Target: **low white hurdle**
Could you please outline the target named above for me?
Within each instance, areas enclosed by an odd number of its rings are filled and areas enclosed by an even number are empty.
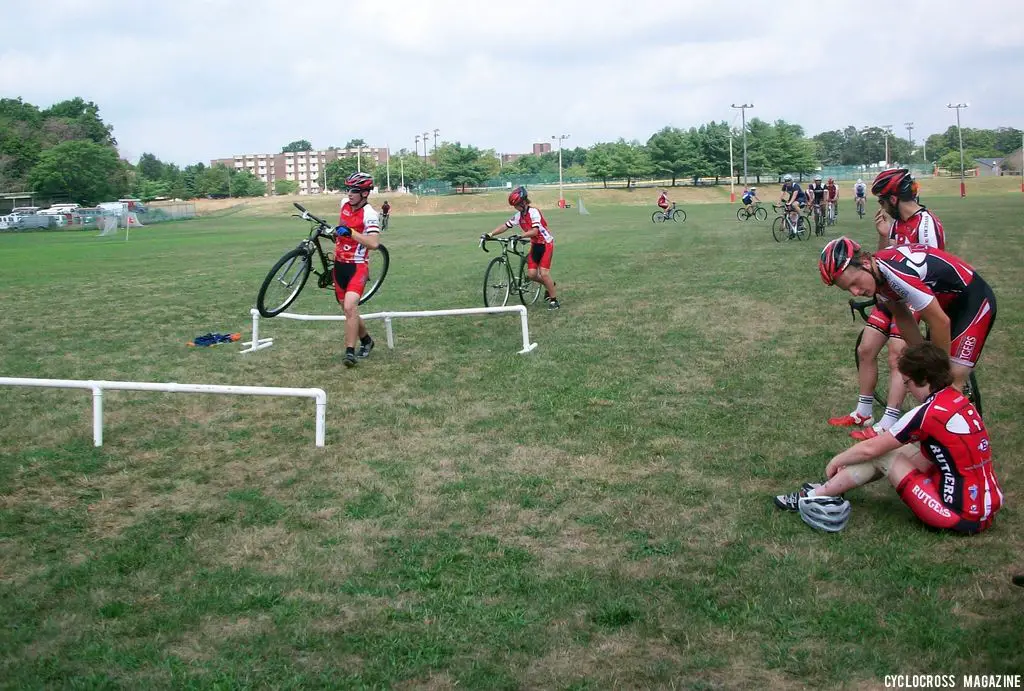
[[[93,398],[93,436],[95,448],[103,445],[103,390],[150,391],[180,393],[204,393],[238,395],[275,396],[284,396],[314,398],[316,405],[316,419],[315,442],[317,447],[325,446],[326,393],[320,388],[299,388],[163,383],[47,379],[0,377],[0,385],[54,388],[83,389],[91,390]]]
[[[537,342],[530,343],[527,310],[524,305],[511,306],[420,311],[390,312],[383,312],[361,315],[363,320],[384,320],[388,349],[394,349],[393,319],[402,318],[414,318],[448,316],[517,313],[521,316],[522,340],[522,348],[517,354],[527,354],[537,347]],[[252,341],[243,342],[244,349],[240,353],[249,353],[271,347],[273,343],[273,338],[260,338],[259,333],[259,324],[261,316],[256,308],[249,310],[252,317]],[[346,321],[345,315],[309,315],[284,312],[276,315],[275,319],[288,319],[302,321]]]

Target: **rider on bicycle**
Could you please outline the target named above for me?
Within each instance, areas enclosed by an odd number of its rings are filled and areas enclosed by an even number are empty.
[[[807,196],[798,183],[794,182],[792,175],[786,174],[783,178],[780,200],[789,214],[790,225],[791,229],[796,229],[798,225],[799,210],[805,207],[807,200]],[[790,236],[792,237],[793,230],[790,230]]]
[[[831,208],[832,215],[831,217],[834,224],[838,217],[838,195],[839,191],[834,178],[829,177],[826,184],[826,188],[828,195],[828,202]]]
[[[384,200],[381,207],[381,217],[382,223],[385,223],[389,218],[391,207],[390,203],[386,200]]]
[[[996,298],[990,286],[971,266],[956,256],[925,245],[904,245],[886,248],[872,254],[849,238],[841,237],[828,243],[822,251],[819,261],[819,272],[825,285],[836,285],[857,297],[874,297],[889,307],[905,341],[910,345],[924,341],[913,312],[918,312],[927,326],[931,341],[949,353],[955,387],[962,391],[981,353],[996,316]]]
[[[855,204],[862,210],[865,202],[866,190],[866,186],[862,179],[858,179],[854,186]]]
[[[757,196],[757,187],[751,187],[744,190],[741,200],[749,215],[752,211],[752,205],[756,203],[760,205],[761,201]]]
[[[884,304],[876,304],[867,320],[857,352],[860,391],[857,408],[848,415],[830,419],[829,423],[835,426],[865,426],[864,430],[855,430],[850,434],[856,439],[872,438],[893,425],[901,414],[900,406],[905,396],[905,390],[895,365],[906,344],[889,308]],[[900,245],[923,245],[941,250],[945,249],[943,228],[938,219],[926,209],[913,201],[918,186],[907,169],[893,169],[879,173],[872,186],[872,193],[879,196],[880,208],[875,217],[879,250]],[[887,345],[890,373],[890,385],[885,414],[879,422],[871,427],[873,408],[873,393],[878,373],[876,361],[881,349]]]
[[[816,214],[820,214],[821,219],[825,219],[825,210],[824,206],[827,190],[825,186],[822,182],[822,176],[819,174],[815,174],[812,185],[809,187],[808,192],[812,197],[812,205]]]
[[[517,210],[512,218],[482,237],[488,239],[518,225],[523,231],[521,237],[531,240],[530,252],[527,256],[527,276],[532,281],[542,283],[545,288],[545,296],[550,310],[559,309],[560,305],[556,296],[556,284],[551,277],[550,270],[554,247],[554,238],[547,226],[546,220],[539,209],[532,207],[525,186],[518,186],[509,194],[508,203]]]
[[[657,203],[658,207],[667,215],[672,205],[668,197],[666,189],[662,189],[658,198]]]
[[[373,177],[365,173],[358,172],[349,176],[345,181],[348,197],[341,207],[338,227],[335,231],[336,246],[334,269],[334,284],[337,301],[342,304],[345,315],[345,340],[346,352],[343,362],[346,367],[355,367],[358,358],[366,358],[374,346],[374,340],[369,336],[364,322],[359,315],[358,305],[369,274],[367,259],[368,251],[379,247],[380,222],[378,213],[368,202],[368,197],[374,185]],[[356,346],[357,339],[360,344],[357,353]]]

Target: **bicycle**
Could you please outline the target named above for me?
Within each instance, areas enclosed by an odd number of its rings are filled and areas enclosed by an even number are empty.
[[[838,216],[838,211],[836,201],[829,201],[826,210],[826,222],[827,226],[835,226]]]
[[[813,203],[814,229],[815,236],[823,236],[826,222],[825,211],[822,204]]]
[[[774,211],[779,214],[773,222],[772,227],[772,233],[776,242],[782,242],[784,238],[788,240],[796,238],[801,241],[809,237],[809,233],[807,219],[803,214],[797,213],[797,220],[795,224],[790,218],[790,214],[785,205],[780,206],[772,204]]]
[[[382,232],[387,230],[389,224],[390,216],[389,214],[381,214],[380,219],[381,224],[380,228]]]
[[[281,257],[273,266],[265,278],[258,292],[256,306],[261,315],[268,318],[276,316],[288,308],[297,298],[303,289],[311,272],[317,275],[318,288],[333,289],[333,255],[323,250],[320,239],[334,240],[333,230],[330,224],[308,212],[301,204],[293,203],[301,213],[291,215],[312,223],[309,235],[298,246]],[[373,254],[368,255],[369,276],[359,304],[365,303],[378,292],[388,272],[390,261],[389,252],[381,243]],[[314,257],[319,258],[320,271],[312,265]]]
[[[686,212],[681,209],[677,209],[674,202],[669,209],[656,211],[652,215],[652,222],[656,223],[663,222],[670,220],[678,222],[686,221]]]
[[[517,294],[522,304],[527,307],[536,303],[543,287],[542,283],[531,281],[527,275],[527,256],[519,251],[520,243],[530,245],[530,239],[517,236],[511,236],[507,238],[481,238],[479,245],[484,252],[489,252],[485,244],[489,242],[496,242],[502,245],[501,254],[490,261],[485,271],[483,296],[485,307],[505,306],[511,294]],[[512,263],[514,259],[508,255],[518,256],[518,265],[514,268]]]
[[[865,216],[865,197],[856,197],[856,208],[858,215],[861,219]]]
[[[973,370],[969,376],[963,392],[975,407],[979,415],[983,417],[981,393]],[[852,318],[855,322],[858,311],[865,324],[868,320],[867,309],[877,304],[876,298],[861,299],[851,297],[848,302]],[[887,404],[887,385],[890,377],[882,375],[881,365],[874,393],[875,400],[883,406]],[[855,344],[854,355],[855,365],[859,371],[860,365],[858,352],[863,336],[863,329],[858,334]],[[926,333],[925,338],[929,338]]]
[[[768,215],[767,210],[763,208],[760,204],[754,204],[752,205],[744,205],[737,209],[736,217],[738,221],[745,221],[752,217],[759,221],[766,221]]]

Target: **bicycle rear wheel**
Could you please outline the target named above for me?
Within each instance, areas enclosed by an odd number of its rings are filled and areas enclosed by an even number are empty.
[[[772,225],[772,233],[775,241],[780,243],[788,237],[788,231],[787,224],[783,216],[779,216],[774,221]]]
[[[652,222],[655,223],[664,222],[666,219],[664,214],[660,211],[655,211],[657,212],[652,213]]]
[[[506,306],[509,297],[511,284],[511,272],[504,257],[495,257],[488,265],[485,273],[484,288],[483,294],[485,307],[500,306]]]
[[[527,307],[531,306],[536,303],[543,287],[543,283],[531,281],[527,275],[527,263],[525,259],[521,259],[518,274],[518,287],[517,291],[522,304]]]
[[[371,250],[368,254],[368,261],[369,275],[362,295],[358,304],[363,304],[369,300],[378,292],[388,273],[390,261],[389,253],[386,247],[382,244],[375,250]]]
[[[738,221],[745,221],[750,217],[747,213],[746,207],[741,207],[737,209],[736,216]]]
[[[768,214],[766,210],[762,207],[757,207],[754,213],[754,217],[759,221],[763,222],[767,220]]]
[[[801,241],[808,239],[810,235],[809,219],[802,215],[798,215],[797,228],[795,232],[797,239]]]
[[[305,247],[299,247],[288,252],[277,261],[265,278],[257,294],[256,306],[261,315],[268,318],[276,316],[285,310],[295,301],[305,285],[311,270],[312,256]]]

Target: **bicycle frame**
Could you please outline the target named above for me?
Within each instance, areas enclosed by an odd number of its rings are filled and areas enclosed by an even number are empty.
[[[508,291],[506,298],[514,294],[520,297],[524,304],[530,304],[534,301],[527,303],[524,297],[530,288],[527,286],[536,283],[538,287],[542,284],[525,278],[520,282],[520,275],[526,268],[527,255],[521,252],[519,248],[520,243],[529,244],[529,239],[518,236],[507,238],[481,238],[479,245],[485,252],[490,253],[485,244],[492,241],[501,244],[501,257],[508,279]],[[519,258],[518,265],[514,269],[509,255],[513,255]],[[539,291],[540,287],[534,288]]]
[[[323,230],[332,228],[329,224],[310,213],[296,203],[295,206],[302,210],[302,214],[292,214],[292,216],[311,222],[311,228],[308,237],[300,242],[297,247],[306,250],[310,256],[315,254],[320,260],[321,271],[317,271],[316,265],[311,267],[311,272],[317,275],[318,287],[323,288],[330,286],[333,280],[333,257],[324,251],[320,243],[321,239],[331,239],[330,235],[326,234]]]

